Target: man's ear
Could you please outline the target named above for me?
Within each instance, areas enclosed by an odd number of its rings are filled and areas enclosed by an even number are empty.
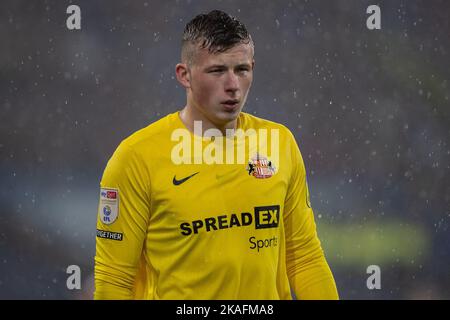
[[[187,65],[184,63],[178,63],[176,66],[176,76],[178,81],[181,85],[187,89],[191,87],[190,82],[190,76]]]
[[[255,61],[253,58],[252,63],[252,69],[253,71],[255,65]]]

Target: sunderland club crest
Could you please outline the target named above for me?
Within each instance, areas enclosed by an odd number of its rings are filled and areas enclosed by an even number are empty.
[[[275,168],[272,163],[267,157],[261,156],[257,153],[248,163],[248,165],[246,169],[248,171],[249,175],[251,175],[258,179],[263,179],[272,177],[275,173]]]

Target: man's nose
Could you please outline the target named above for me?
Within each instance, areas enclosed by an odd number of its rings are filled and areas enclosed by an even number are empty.
[[[239,81],[238,77],[235,73],[231,71],[232,72],[228,72],[225,83],[225,91],[230,92],[234,92],[238,90],[239,88]]]

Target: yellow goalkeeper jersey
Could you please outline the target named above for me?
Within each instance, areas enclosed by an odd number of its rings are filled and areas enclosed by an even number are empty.
[[[310,204],[304,162],[293,135],[285,126],[244,113],[238,117],[237,128],[247,133],[240,140],[231,135],[222,139],[202,137],[187,131],[177,111],[136,132],[121,143],[107,164],[100,185],[100,198],[98,211],[95,265],[95,299],[291,299],[293,292],[299,299],[334,299],[338,297],[334,280],[317,236],[313,212]],[[267,148],[251,143],[255,137],[267,144]]]

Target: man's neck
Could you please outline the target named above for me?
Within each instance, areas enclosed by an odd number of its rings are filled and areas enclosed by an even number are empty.
[[[189,131],[194,132],[194,121],[201,121],[202,127],[202,136],[204,136],[205,131],[209,129],[216,129],[222,132],[222,135],[226,136],[226,130],[235,130],[237,126],[237,119],[229,122],[223,125],[216,124],[209,120],[206,116],[201,113],[197,111],[191,106],[186,105],[180,112],[180,117],[182,121]]]

